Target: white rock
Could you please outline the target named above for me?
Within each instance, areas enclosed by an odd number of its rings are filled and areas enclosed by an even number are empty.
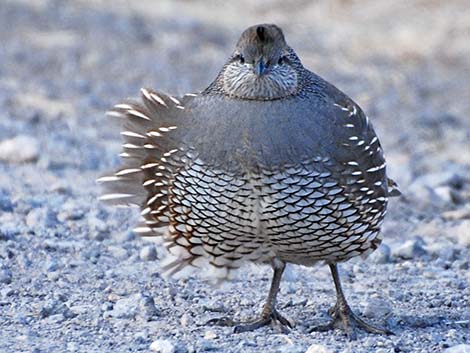
[[[157,253],[154,245],[149,245],[142,248],[139,256],[141,260],[146,261],[153,261],[157,259]]]
[[[0,142],[0,160],[11,163],[22,163],[33,162],[37,160],[39,156],[39,145],[36,139],[32,137],[24,135],[19,135],[10,139],[4,140]]]
[[[396,257],[409,260],[413,259],[426,254],[427,252],[424,247],[423,241],[419,239],[411,239],[406,241],[402,244],[392,250],[392,254]]]
[[[176,349],[175,345],[170,341],[165,339],[158,339],[151,343],[150,348],[151,351],[162,353],[175,353]]]
[[[159,315],[159,313],[155,306],[153,298],[142,293],[138,293],[130,296],[126,298],[119,299],[114,305],[113,310],[109,311],[107,315],[120,319],[129,319],[139,317],[145,320],[150,320],[154,317]]]
[[[331,353],[331,352],[328,348],[323,345],[317,344],[314,344],[310,345],[305,353]]]
[[[448,233],[450,237],[454,236],[458,243],[463,246],[468,247],[470,247],[470,220],[463,220],[457,225],[449,229]]]
[[[204,335],[204,339],[211,340],[218,338],[218,335],[212,330],[207,330]]]
[[[443,351],[445,353],[470,353],[470,345],[468,344],[461,344],[451,347],[448,348]]]
[[[443,212],[442,216],[445,220],[450,221],[465,219],[470,219],[470,209],[468,208],[464,208],[460,209]]]
[[[391,260],[391,251],[390,247],[386,244],[382,243],[377,250],[370,255],[369,259],[373,262],[379,264],[385,264],[390,262]]]

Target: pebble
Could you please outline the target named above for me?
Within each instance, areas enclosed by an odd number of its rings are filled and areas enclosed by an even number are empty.
[[[390,263],[392,259],[390,246],[386,245],[388,244],[382,243],[378,248],[377,250],[373,252],[370,256],[370,261],[377,264],[383,264]]]
[[[70,309],[65,303],[58,299],[49,299],[43,304],[39,312],[39,316],[42,318],[47,318],[54,315],[61,315],[67,319],[72,318],[76,316],[76,314],[70,310]]]
[[[9,194],[3,190],[0,190],[0,211],[7,212],[12,212],[14,208],[14,205],[10,198]]]
[[[0,290],[0,297],[5,298],[10,296],[14,294],[14,290],[10,287],[5,287]]]
[[[396,257],[408,260],[416,258],[420,256],[426,255],[428,253],[424,247],[424,241],[418,238],[416,239],[411,239],[406,241],[401,245],[394,249],[393,248],[392,254]]]
[[[318,344],[313,344],[309,346],[305,353],[331,353],[331,352],[326,346]]]
[[[107,247],[108,252],[115,258],[119,260],[124,260],[128,258],[129,256],[129,254],[127,250],[120,246],[119,246],[112,245]]]
[[[470,344],[460,344],[448,348],[443,351],[443,353],[470,353]]]
[[[175,353],[176,351],[176,347],[171,341],[164,339],[159,339],[154,341],[153,341],[150,346],[150,350],[155,352],[162,353]]]
[[[148,321],[149,321],[160,314],[155,306],[153,298],[147,295],[141,293],[137,293],[130,296],[131,297],[119,299],[114,305],[113,309],[107,312],[109,316],[120,319],[132,319],[138,317]]]
[[[364,310],[364,316],[375,319],[382,319],[391,314],[393,310],[392,311],[392,306],[390,302],[386,300],[377,298],[370,298],[367,303]]]
[[[453,238],[456,239],[459,244],[465,247],[470,247],[470,220],[462,220],[460,223],[454,226],[449,228],[447,232],[448,236]]]
[[[135,332],[134,337],[133,335],[134,339],[137,343],[142,343],[140,344],[146,343],[149,339],[149,332],[147,331],[140,331],[136,333]]]
[[[94,216],[90,217],[89,216],[88,222],[90,229],[89,237],[92,239],[100,241],[105,239],[109,237],[109,228],[108,224],[104,221]]]
[[[144,246],[141,250],[139,256],[141,260],[146,261],[155,261],[157,258],[157,253],[154,245],[147,245],[149,246]]]
[[[218,349],[211,341],[204,339],[202,339],[199,343],[199,350],[196,351],[217,351]]]
[[[59,268],[59,264],[56,260],[52,259],[46,263],[46,271],[49,272],[54,272],[58,270]]]
[[[5,284],[10,284],[12,281],[12,276],[13,278],[12,272],[11,270],[7,268],[2,268],[4,269],[0,269],[0,283]]]
[[[470,209],[466,208],[462,208],[462,209],[453,210],[444,212],[442,214],[443,219],[447,221],[451,221],[465,219],[470,219]]]
[[[185,313],[181,316],[180,323],[183,328],[187,328],[189,325],[193,323],[193,319],[192,318],[188,313]]]
[[[23,135],[19,135],[12,138],[0,141],[0,160],[10,163],[25,163],[34,162],[38,159],[39,155],[39,145],[38,141],[34,138],[30,136]]]
[[[85,213],[82,207],[73,203],[68,203],[63,206],[61,210],[57,216],[57,218],[60,222],[71,221],[77,221],[83,218],[85,214]]]
[[[34,208],[27,214],[26,218],[26,222],[27,226],[33,230],[36,230],[41,227],[48,228],[54,228],[57,226],[58,222],[55,212],[47,208]]]
[[[128,242],[133,240],[137,237],[135,235],[132,231],[127,231],[125,232],[116,232],[112,234],[113,239],[117,242],[122,243]]]
[[[213,340],[219,337],[213,330],[207,330],[204,335],[204,339],[211,340]]]
[[[3,223],[5,224],[0,224],[0,240],[11,240],[15,238],[19,233],[20,235],[20,229],[18,229],[18,225],[13,223]]]
[[[427,203],[438,204],[447,204],[455,202],[457,196],[453,187],[457,183],[460,181],[461,177],[453,172],[441,172],[437,173],[432,173],[424,175],[415,179],[408,189],[408,192],[413,195],[419,200]]]
[[[285,345],[278,346],[276,350],[274,351],[277,353],[303,353],[305,352],[305,348],[299,345],[291,344],[283,344]]]

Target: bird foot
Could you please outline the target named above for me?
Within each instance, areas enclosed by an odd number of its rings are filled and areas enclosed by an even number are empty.
[[[229,326],[233,327],[234,333],[239,333],[251,331],[255,330],[264,326],[270,325],[274,329],[283,333],[288,333],[290,328],[292,328],[292,324],[290,322],[274,309],[267,313],[263,312],[260,318],[253,321],[247,322],[237,322],[230,318],[220,318],[209,320],[206,324],[212,325],[225,326]]]
[[[378,334],[393,335],[394,333],[387,329],[374,326],[365,322],[356,315],[353,312],[347,304],[345,305],[336,305],[329,310],[332,320],[328,324],[316,326],[310,329],[309,332],[323,332],[335,329],[337,328],[343,330],[346,334],[349,340],[356,340],[358,336],[356,332],[358,328],[370,333]]]

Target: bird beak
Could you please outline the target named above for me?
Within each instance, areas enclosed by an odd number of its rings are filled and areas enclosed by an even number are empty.
[[[264,61],[262,57],[258,62],[255,63],[255,73],[259,76],[263,75],[266,71],[266,66]]]

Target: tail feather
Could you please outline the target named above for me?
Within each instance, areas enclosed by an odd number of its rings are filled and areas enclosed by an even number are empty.
[[[398,185],[395,181],[390,178],[389,177],[387,181],[388,191],[388,195],[391,197],[397,197],[402,195],[401,191],[399,190]]]
[[[142,209],[143,222],[136,227],[140,230],[158,228],[168,224],[168,187],[171,174],[168,163],[168,157],[182,149],[172,138],[177,127],[178,118],[179,114],[184,108],[179,100],[166,94],[145,89],[141,89],[141,101],[128,101],[116,105],[107,113],[107,117],[123,119],[121,134],[123,138],[122,153],[120,154],[122,161],[122,166],[111,175],[103,176],[97,180],[103,187],[103,194],[99,199],[109,204],[126,205],[139,205]],[[150,232],[144,232],[149,235]]]

